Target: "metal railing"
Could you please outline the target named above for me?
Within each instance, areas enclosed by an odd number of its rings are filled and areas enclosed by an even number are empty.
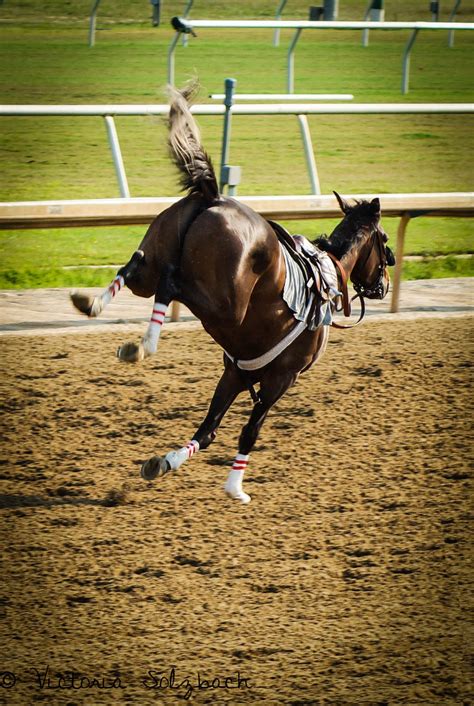
[[[302,133],[305,156],[312,194],[320,194],[320,189],[315,158],[309,129],[306,119],[307,115],[369,115],[398,114],[466,114],[474,112],[474,104],[462,103],[441,103],[435,104],[423,103],[347,104],[334,103],[316,104],[295,103],[281,104],[245,104],[235,104],[228,108],[224,105],[206,104],[196,104],[191,107],[191,112],[195,115],[225,115],[227,111],[234,115],[294,115],[298,117]],[[138,104],[132,105],[107,104],[103,105],[0,105],[0,117],[63,116],[79,117],[90,116],[102,117],[105,122],[110,147],[121,197],[130,197],[130,192],[114,118],[118,116],[127,116],[168,115],[170,106],[163,104]]]
[[[99,7],[101,0],[93,0],[93,2],[89,19],[88,41],[89,47],[94,47],[95,45],[97,17]],[[157,4],[153,3],[153,25],[156,26],[159,24],[160,8],[160,1],[158,0]],[[183,12],[182,17],[187,18],[193,5],[194,0],[187,0]],[[187,46],[187,37],[183,35],[183,45]]]
[[[291,101],[295,102],[302,101],[350,101],[354,99],[354,94],[313,94],[278,93],[266,94],[259,93],[252,94],[248,93],[233,93],[233,101]],[[223,100],[226,94],[220,93],[215,94],[210,94],[209,97],[214,100]]]
[[[447,31],[451,33],[455,30],[474,30],[474,23],[440,22],[386,22],[354,21],[350,22],[332,21],[293,21],[271,20],[267,21],[247,20],[190,20],[183,17],[173,19],[173,26],[178,29],[168,48],[168,83],[175,85],[175,50],[181,33],[188,34],[197,29],[293,29],[295,32],[287,53],[287,93],[294,93],[294,58],[296,46],[303,30],[411,30],[411,34],[403,55],[401,93],[406,94],[409,89],[409,73],[411,52],[418,34],[422,30]]]

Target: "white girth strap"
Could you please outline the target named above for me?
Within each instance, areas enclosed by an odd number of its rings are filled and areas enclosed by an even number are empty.
[[[314,301],[314,295],[312,295],[305,311],[305,321],[298,322],[294,328],[277,344],[264,354],[256,358],[248,360],[236,360],[226,351],[224,351],[228,358],[234,361],[239,368],[246,371],[254,371],[264,367],[270,363],[288,347],[307,327],[306,321]]]

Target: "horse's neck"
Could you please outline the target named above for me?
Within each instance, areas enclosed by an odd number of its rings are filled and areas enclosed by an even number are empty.
[[[367,241],[366,235],[369,233],[362,229],[363,232],[359,234],[359,237],[353,241],[353,245],[349,247],[347,251],[341,256],[340,260],[341,264],[349,278],[354,268]]]
[[[357,248],[352,248],[349,252],[343,255],[340,260],[342,267],[346,273],[348,279],[349,278],[354,268],[358,258],[359,253]]]

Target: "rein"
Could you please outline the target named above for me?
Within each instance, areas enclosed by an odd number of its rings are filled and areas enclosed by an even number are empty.
[[[350,301],[352,302],[357,298],[359,298],[361,306],[361,309],[358,320],[352,324],[346,325],[337,323],[334,320],[331,324],[332,327],[340,329],[351,329],[360,324],[363,319],[365,315],[365,302],[363,297],[361,293],[357,292],[354,296]]]
[[[341,289],[342,295],[343,311],[345,316],[348,317],[351,315],[351,302],[355,300],[358,296],[361,304],[361,311],[358,319],[355,323],[347,325],[341,324],[334,321],[330,322],[332,327],[340,329],[351,329],[361,323],[365,315],[365,302],[361,292],[357,291],[356,295],[350,299],[348,289],[347,275],[340,261],[331,253],[327,252],[330,258],[333,262],[340,276],[342,283]]]
[[[327,254],[335,265],[337,271],[338,271],[342,281],[342,288],[341,286],[342,295],[343,311],[345,316],[348,317],[351,315],[351,301],[349,297],[347,282],[347,275],[341,263],[331,252],[327,252]]]

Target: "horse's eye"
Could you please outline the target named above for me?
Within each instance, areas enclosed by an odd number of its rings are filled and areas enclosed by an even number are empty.
[[[384,243],[388,242],[388,237],[386,233],[384,232],[382,235],[383,241]]]

